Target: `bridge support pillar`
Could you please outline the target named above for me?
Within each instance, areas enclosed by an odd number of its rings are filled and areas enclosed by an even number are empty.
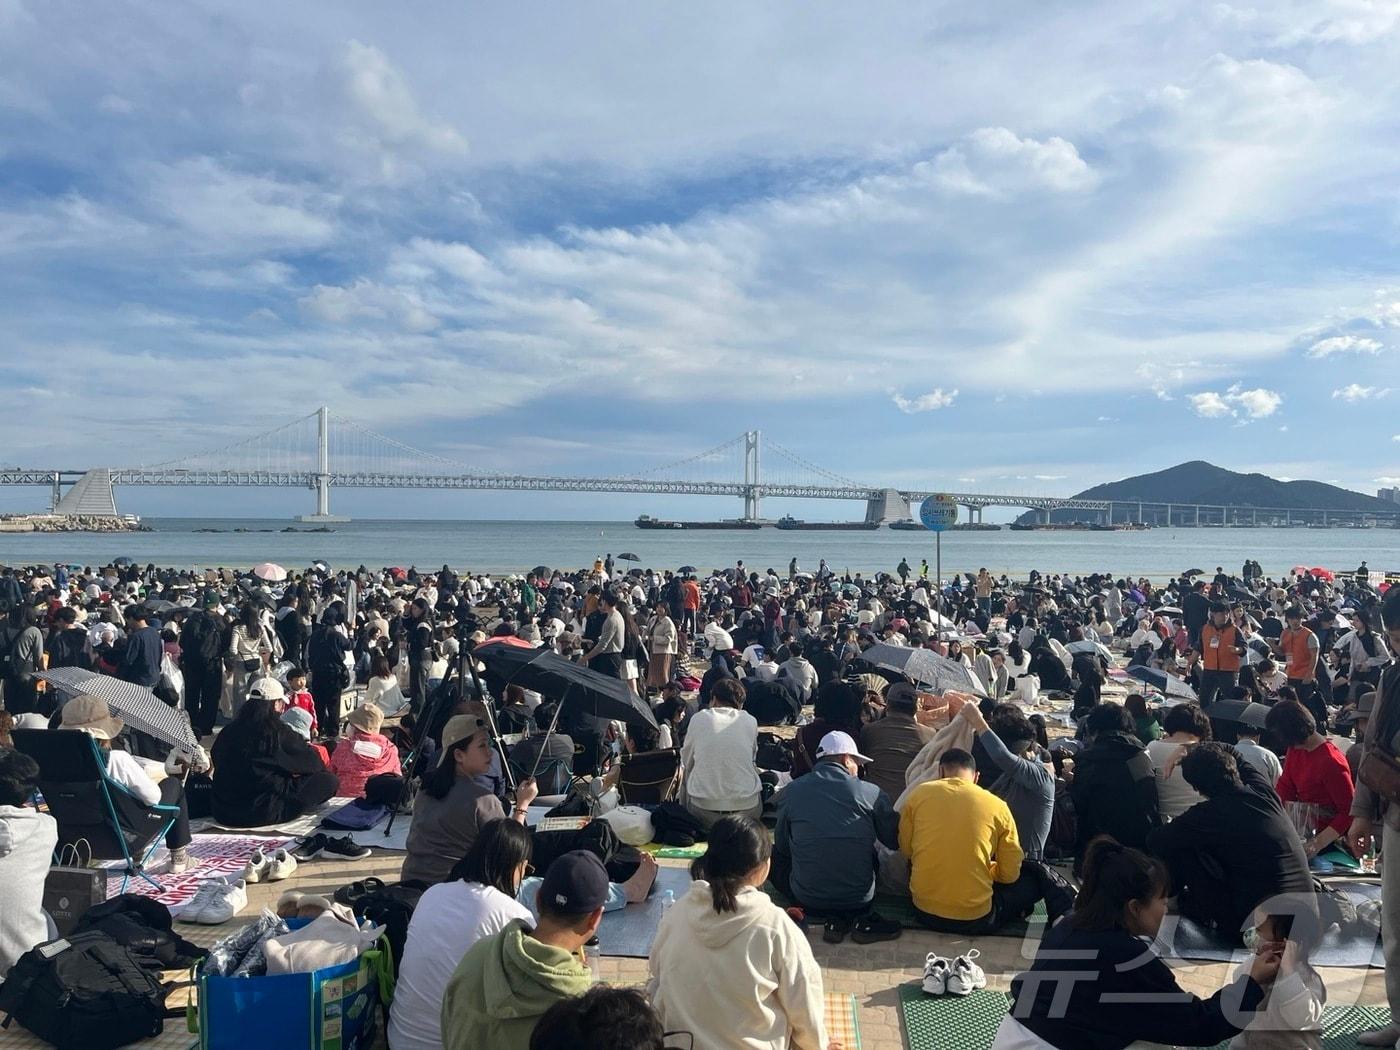
[[[743,518],[747,521],[759,521],[761,496],[760,479],[760,451],[761,433],[758,429],[745,432],[744,492],[743,499]]]
[[[329,409],[322,405],[317,414],[318,422],[318,467],[312,486],[316,494],[316,512],[311,515],[298,516],[297,520],[304,523],[341,523],[350,521],[349,517],[335,516],[330,513],[329,499],[331,482],[329,463]]]

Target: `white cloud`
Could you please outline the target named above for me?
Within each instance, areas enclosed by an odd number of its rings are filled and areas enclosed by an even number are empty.
[[[134,105],[127,99],[121,96],[109,93],[105,95],[99,100],[98,109],[105,113],[116,115],[128,115],[134,112]]]
[[[1250,420],[1266,418],[1274,414],[1282,404],[1282,395],[1275,391],[1262,388],[1243,389],[1241,384],[1234,384],[1223,393],[1207,391],[1188,396],[1193,412],[1204,418],[1215,418],[1230,417],[1245,422]]]
[[[1400,476],[1379,476],[1372,479],[1374,484],[1385,486],[1395,486],[1400,485]]]
[[[1193,411],[1199,416],[1206,418],[1216,418],[1233,414],[1231,408],[1217,392],[1203,392],[1187,396]]]
[[[1324,358],[1332,355],[1346,353],[1377,354],[1384,348],[1379,341],[1366,337],[1347,335],[1328,337],[1313,343],[1306,355],[1313,358]]]
[[[1097,175],[1082,158],[1073,144],[1057,136],[1042,141],[1018,135],[1005,127],[990,127],[977,130],[960,143],[945,150],[932,161],[918,166],[915,173],[929,176],[939,185],[954,192],[985,195],[1007,194],[1034,187],[1067,193],[1090,191],[1098,182]]]
[[[403,75],[377,47],[352,39],[346,46],[342,67],[346,92],[369,131],[383,146],[409,145],[451,154],[465,152],[467,145],[460,133],[446,122],[431,120],[422,113]]]
[[[1359,384],[1353,383],[1332,391],[1331,397],[1353,403],[1366,400],[1385,398],[1390,392],[1390,388],[1380,388],[1373,386],[1363,386]]]
[[[958,394],[956,389],[946,392],[941,387],[910,400],[897,392],[892,392],[891,399],[902,413],[911,414],[940,410],[952,405]]]
[[[333,213],[340,203],[338,197],[312,184],[282,180],[270,175],[244,173],[232,169],[206,155],[170,164],[154,165],[149,172],[149,199],[155,212],[176,222],[203,252],[214,254],[263,248],[313,248],[327,243],[337,231]]]

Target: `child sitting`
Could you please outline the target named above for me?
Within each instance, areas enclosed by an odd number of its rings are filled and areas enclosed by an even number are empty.
[[[1308,961],[1308,956],[1319,940],[1320,924],[1310,901],[1299,904],[1294,913],[1256,915],[1258,925],[1245,932],[1245,944],[1255,952],[1282,948],[1281,961],[1276,979],[1268,991],[1263,1005],[1245,1030],[1233,1038],[1228,1047],[1233,1050],[1322,1050],[1322,1015],[1326,1000],[1326,990],[1321,977]],[[1248,971],[1251,959],[1241,965],[1237,975]]]
[[[310,715],[310,731],[313,738],[318,735],[319,729],[314,702],[306,684],[307,676],[305,670],[295,667],[288,670],[286,674],[286,709],[302,709]],[[329,732],[335,731],[333,726]]]
[[[289,708],[281,714],[281,721],[290,727],[307,742],[309,747],[320,756],[323,763],[329,768],[330,764],[330,756],[325,746],[312,740],[312,715],[300,708]]]
[[[338,796],[362,798],[366,781],[371,777],[381,774],[401,775],[400,757],[397,750],[391,741],[380,733],[384,716],[377,706],[368,704],[353,710],[348,719],[349,727],[347,736],[339,741],[331,757],[330,769],[339,777]]]

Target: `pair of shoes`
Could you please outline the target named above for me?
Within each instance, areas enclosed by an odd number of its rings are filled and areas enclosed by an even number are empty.
[[[823,941],[829,944],[840,944],[852,929],[852,920],[848,918],[830,918],[825,923],[823,931]]]
[[[194,898],[181,910],[180,921],[184,922],[211,925],[217,925],[227,921],[247,907],[246,883],[241,879],[231,883],[226,877],[207,881],[201,885]]]
[[[290,877],[297,870],[297,860],[284,849],[280,848],[266,855],[261,849],[256,851],[248,861],[242,877],[249,884],[280,881]]]
[[[898,922],[882,918],[876,914],[872,913],[854,922],[851,935],[852,939],[856,944],[869,944],[897,939],[901,936],[902,928]]]
[[[372,849],[358,845],[348,836],[332,837],[318,832],[305,839],[291,852],[291,856],[299,861],[308,861],[324,856],[342,859],[358,860],[370,856]]]
[[[971,949],[968,953],[949,960],[930,952],[927,956],[922,987],[925,994],[934,996],[946,994],[965,997],[975,990],[985,988],[986,980],[984,972],[975,960],[981,955],[977,949]]]
[[[180,847],[171,850],[170,855],[169,873],[173,875],[182,874],[189,870],[191,866],[191,860],[187,847]]]

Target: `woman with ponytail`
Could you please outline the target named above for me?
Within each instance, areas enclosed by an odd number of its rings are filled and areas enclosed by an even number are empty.
[[[765,826],[750,818],[729,816],[719,819],[710,830],[706,854],[691,865],[692,887],[664,916],[650,951],[648,993],[667,1030],[690,1032],[695,1047],[743,1047],[748,1050],[830,1050],[824,1026],[824,996],[820,971],[803,931],[759,889],[768,877],[773,842]]]
[[[1145,1045],[1213,1046],[1240,1033],[1253,1019],[1279,970],[1283,944],[1259,943],[1249,969],[1221,991],[1204,1001],[1180,988],[1168,966],[1151,949],[1167,909],[1168,873],[1157,859],[1103,835],[1090,843],[1085,855],[1082,885],[1074,910],[1045,933],[1032,967],[1012,981],[1013,1008],[1000,1026],[992,1050],[1114,1050]]]

